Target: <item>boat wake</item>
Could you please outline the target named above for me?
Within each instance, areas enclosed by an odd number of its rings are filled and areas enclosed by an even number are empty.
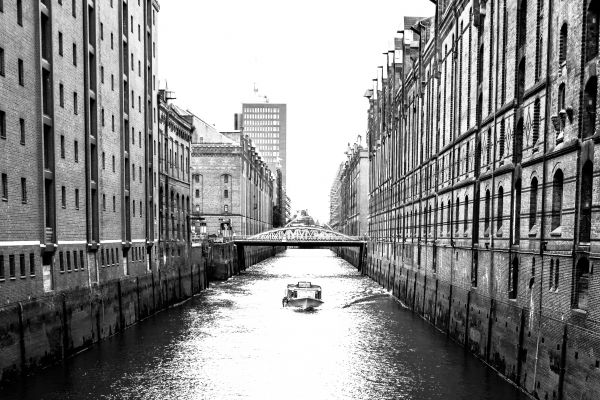
[[[341,308],[347,308],[355,304],[366,302],[383,297],[389,297],[389,293],[381,293],[377,294],[371,295],[354,300],[342,306]]]

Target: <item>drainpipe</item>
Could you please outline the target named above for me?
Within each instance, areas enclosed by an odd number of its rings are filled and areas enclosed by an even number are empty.
[[[541,267],[538,312],[538,329],[536,343],[536,347],[533,382],[533,393],[535,393],[537,373],[537,369],[539,358],[539,348],[541,336],[542,302],[544,264],[543,259],[546,244],[544,239],[545,229],[545,219],[543,215],[546,207],[546,191],[547,167],[548,137],[544,138],[542,165],[542,180],[541,184],[542,190],[541,202],[540,235],[540,242],[539,253],[541,261],[540,263]],[[544,123],[544,131],[548,133],[549,123],[549,116],[551,112],[551,94],[552,96],[550,81],[551,77],[550,70],[550,64],[552,49],[551,43],[552,31],[553,2],[549,1],[548,24],[547,28],[548,34],[547,40],[546,65],[546,102],[545,107],[546,117]],[[559,400],[563,398],[562,390],[559,390],[558,397]]]

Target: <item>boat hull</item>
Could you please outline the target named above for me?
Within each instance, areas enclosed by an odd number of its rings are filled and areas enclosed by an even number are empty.
[[[306,297],[308,298],[292,298],[288,299],[288,301],[287,305],[292,307],[296,307],[304,309],[310,309],[318,307],[324,302],[322,300]]]

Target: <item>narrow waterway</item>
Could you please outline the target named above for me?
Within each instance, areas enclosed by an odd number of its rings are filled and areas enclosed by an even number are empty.
[[[404,308],[379,286],[328,250],[304,250],[294,249],[252,267],[227,282],[212,284],[209,289],[180,307],[168,310],[148,319],[60,365],[44,370],[0,395],[0,399],[325,399],[460,399],[489,400],[526,399],[520,392],[439,332]],[[281,302],[286,284],[305,280],[322,285],[324,305],[312,313],[282,307]]]

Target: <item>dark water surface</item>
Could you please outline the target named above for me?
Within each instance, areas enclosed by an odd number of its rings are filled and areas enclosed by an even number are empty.
[[[254,266],[227,282],[217,284],[180,307],[168,310],[148,319],[60,365],[44,370],[9,391],[0,392],[0,399],[340,399],[464,399],[485,400],[526,399],[520,392],[429,325],[405,309],[385,291],[328,250],[289,250],[281,255]],[[314,312],[300,312],[280,306],[285,286],[300,280],[308,280],[323,287],[323,306]]]

